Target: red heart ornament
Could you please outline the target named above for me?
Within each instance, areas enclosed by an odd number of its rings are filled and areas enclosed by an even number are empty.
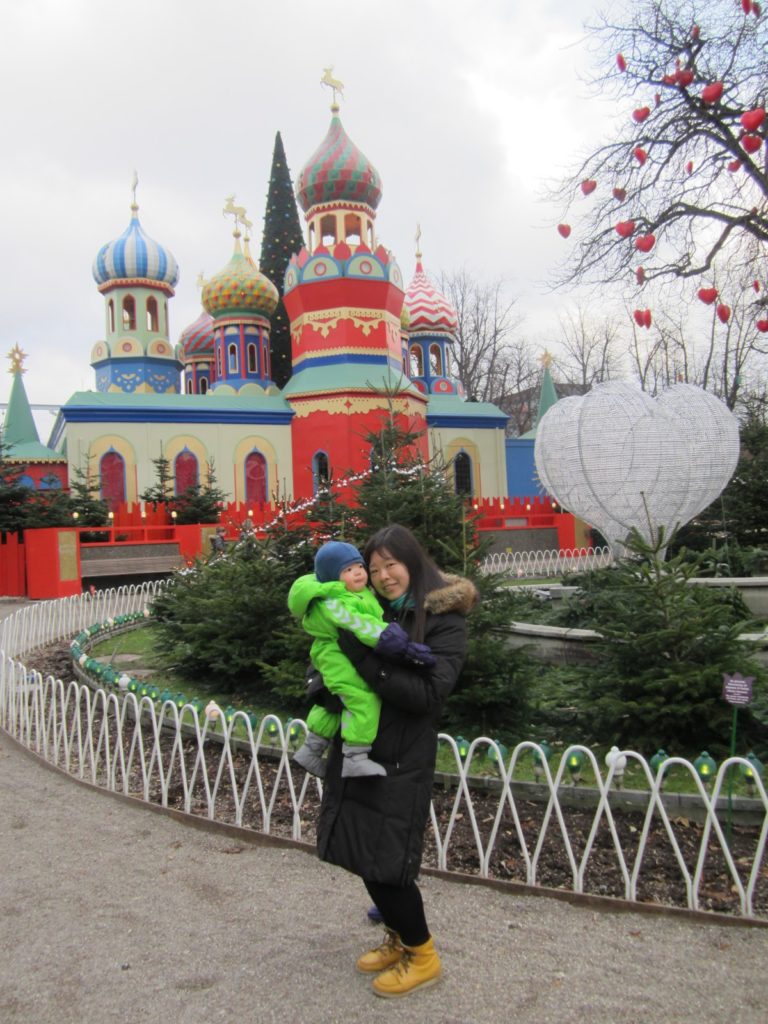
[[[626,195],[626,190],[619,187],[617,187],[612,189],[612,194],[614,198],[621,202],[625,201]]]
[[[652,317],[650,308],[644,311],[644,324],[645,328],[650,329],[652,322]]]
[[[741,0],[742,11],[746,14],[750,14],[752,7],[752,0]]]
[[[636,280],[639,285],[642,285],[645,281],[645,272],[643,266],[638,266],[635,272]]]
[[[700,30],[698,25],[694,24],[691,31],[691,35],[693,39],[698,39],[699,37]]]
[[[741,115],[740,120],[741,124],[747,132],[753,132],[757,130],[765,119],[766,113],[764,107],[759,107],[746,112]]]
[[[761,5],[755,0],[755,2],[752,2],[751,7],[752,12],[756,18],[759,18],[761,14]]]
[[[581,190],[584,195],[587,196],[595,190],[597,186],[597,181],[590,179],[588,179],[581,182]]]
[[[618,53],[616,57],[616,63],[618,68],[620,72],[625,72],[627,67],[625,59],[622,53]]]
[[[635,109],[632,115],[633,120],[637,123],[641,123],[645,121],[650,114],[650,108],[646,106]]]
[[[693,169],[694,165],[692,160],[689,160],[686,165],[686,170],[689,175],[693,172]]]
[[[677,85],[677,79],[676,74],[665,74],[662,79],[662,83],[666,85]]]
[[[716,313],[719,320],[723,323],[727,323],[730,318],[731,314],[731,310],[729,306],[723,304],[717,305]]]
[[[620,222],[615,225],[615,229],[618,235],[623,238],[629,238],[634,233],[636,225],[633,220]]]
[[[723,82],[716,82],[707,86],[702,90],[701,97],[702,101],[706,104],[713,104],[719,101],[723,93],[724,87]]]
[[[715,288],[701,288],[697,293],[700,300],[707,305],[711,305],[716,299],[718,295],[718,290]]]
[[[694,78],[694,73],[692,69],[679,69],[675,75],[676,84],[684,88],[690,85]]]
[[[639,309],[635,309],[633,313],[634,320],[639,327],[644,327],[644,311]]]
[[[640,235],[635,241],[635,245],[638,250],[644,253],[650,252],[653,248],[656,240],[654,234]]]
[[[742,140],[741,140],[743,148],[750,154],[754,154],[761,148],[763,139],[760,136],[749,134],[744,136]]]
[[[752,286],[755,292],[759,292],[761,287],[759,280],[755,279],[752,284]]]
[[[756,324],[758,330],[762,333],[768,333],[768,320],[759,320]]]
[[[727,168],[729,172],[734,173],[740,170],[742,165],[741,160],[735,160],[727,163]]]
[[[563,238],[568,238],[571,232],[571,226],[567,224],[560,224],[556,227],[559,233]]]
[[[634,155],[636,159],[637,159],[641,166],[646,162],[647,158],[647,153],[642,147],[638,147],[634,149]]]

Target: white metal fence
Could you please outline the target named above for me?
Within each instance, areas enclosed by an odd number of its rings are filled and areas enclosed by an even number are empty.
[[[587,548],[543,551],[497,552],[486,556],[481,568],[484,573],[500,573],[523,579],[530,578],[560,576],[571,571],[575,573],[608,566],[614,562],[610,547],[599,547],[594,549]]]
[[[509,755],[488,737],[476,738],[464,752],[452,736],[440,735],[454,765],[452,785],[435,791],[425,861],[436,867],[559,887],[642,901],[671,902],[694,909],[721,909],[747,917],[768,917],[768,872],[765,867],[768,832],[768,796],[760,777],[754,777],[753,826],[738,826],[729,838],[725,804],[729,768],[750,767],[743,757],[723,762],[708,790],[689,761],[672,757],[655,774],[640,753],[623,751],[629,765],[636,763],[645,779],[648,793],[637,795],[631,820],[619,806],[620,761],[606,771],[588,748],[574,746],[563,752],[558,768],[551,768],[535,743],[520,743]],[[158,588],[152,584],[28,606],[0,623],[0,725],[19,742],[63,770],[99,786],[217,820],[299,840],[312,840],[321,784],[291,766],[290,754],[306,728],[299,719],[286,724],[270,714],[254,727],[245,712],[201,714],[191,704],[159,703],[132,693],[118,694],[44,676],[17,659],[35,662],[35,648],[67,638],[105,618],[141,611]],[[671,771],[690,774],[698,801],[699,827],[672,811],[662,789]],[[579,750],[597,780],[592,807],[572,808],[575,791],[567,766],[568,757]],[[502,770],[480,791],[468,770],[474,756],[483,753]],[[518,780],[525,761],[538,758],[538,800]],[[660,863],[665,863],[665,886],[660,887]]]

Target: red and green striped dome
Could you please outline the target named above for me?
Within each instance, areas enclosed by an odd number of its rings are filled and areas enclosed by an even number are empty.
[[[328,132],[319,147],[302,169],[297,180],[297,197],[305,213],[318,204],[352,202],[365,204],[373,209],[377,208],[383,193],[379,174],[364,154],[354,145],[345,132],[339,117],[334,113]]]

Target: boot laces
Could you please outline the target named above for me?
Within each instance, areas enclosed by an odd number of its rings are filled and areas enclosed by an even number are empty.
[[[410,963],[414,954],[409,950],[403,948],[403,952],[400,960],[391,968],[398,976],[407,974],[410,968]]]

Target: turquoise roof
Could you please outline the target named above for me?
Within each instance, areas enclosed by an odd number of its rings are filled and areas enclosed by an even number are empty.
[[[441,426],[462,425],[471,426],[501,428],[506,426],[509,417],[500,409],[491,403],[471,402],[455,395],[430,395],[427,411],[427,420],[429,425]]]
[[[152,410],[157,409],[172,409],[178,415],[180,420],[184,419],[183,411],[241,411],[245,409],[255,409],[275,411],[290,411],[290,407],[281,395],[255,395],[251,394],[221,395],[213,391],[205,395],[143,393],[133,394],[118,392],[106,392],[87,391],[74,393],[62,408],[66,410],[75,407],[87,408]]]
[[[2,439],[9,447],[8,457],[10,461],[28,463],[53,461],[60,462],[64,461],[58,453],[40,442],[39,437],[20,372],[15,372],[8,404],[2,430]]]
[[[349,390],[368,391],[372,389],[378,391],[397,389],[398,393],[423,397],[420,391],[401,373],[382,363],[372,363],[349,362],[307,367],[303,370],[295,370],[292,377],[283,389],[283,396],[288,397],[317,393],[326,393]]]

